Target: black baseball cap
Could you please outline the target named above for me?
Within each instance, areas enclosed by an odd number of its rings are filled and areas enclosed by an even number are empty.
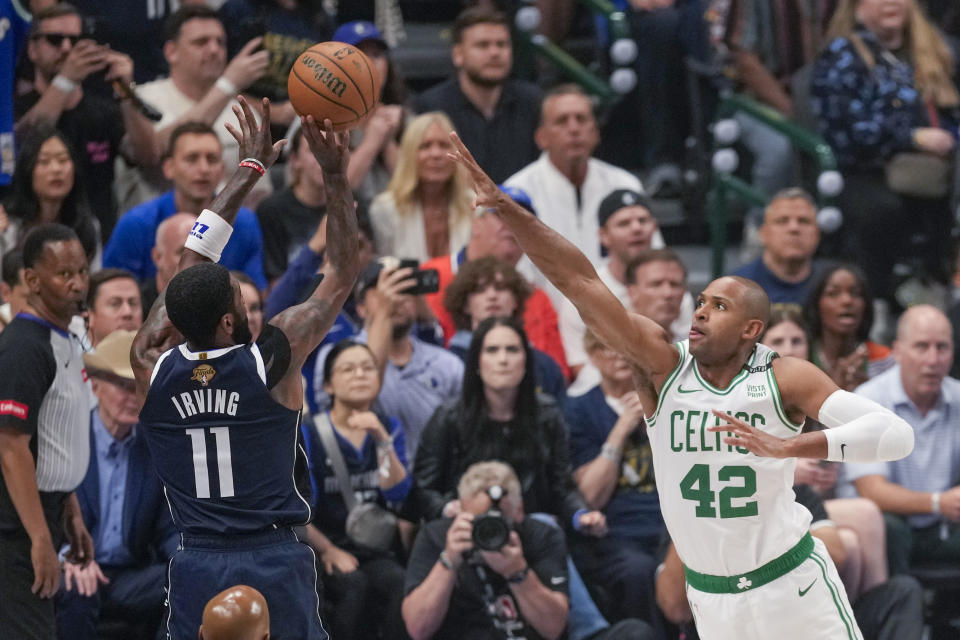
[[[650,211],[652,216],[652,211],[649,198],[639,192],[627,189],[618,189],[605,196],[599,205],[597,214],[599,227],[603,227],[612,215],[623,208],[633,206],[640,206]]]

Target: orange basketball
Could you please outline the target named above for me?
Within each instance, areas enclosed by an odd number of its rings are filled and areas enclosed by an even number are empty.
[[[340,131],[355,128],[373,109],[379,100],[380,84],[376,71],[367,56],[358,49],[346,43],[331,41],[315,44],[301,54],[294,64],[288,77],[288,91],[290,100],[297,113],[303,116],[310,115],[320,124],[327,118],[331,120],[335,130]]]

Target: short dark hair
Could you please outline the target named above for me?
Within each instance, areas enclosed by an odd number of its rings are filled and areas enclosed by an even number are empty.
[[[66,2],[59,2],[55,4],[38,11],[33,15],[31,29],[30,33],[31,37],[39,33],[41,23],[46,20],[65,16],[74,15],[78,16],[82,22],[83,17],[82,13],[74,6]]]
[[[166,289],[165,300],[168,317],[174,326],[189,342],[193,348],[208,348],[212,346],[217,327],[222,317],[235,309],[233,289],[230,274],[227,268],[217,263],[208,262],[192,266],[180,272],[171,280]]]
[[[94,273],[90,276],[86,302],[88,309],[94,309],[100,287],[110,281],[118,279],[131,279],[135,284],[139,284],[136,278],[130,271],[120,268],[105,268]]]
[[[204,5],[184,5],[169,16],[164,24],[164,42],[178,40],[183,26],[187,21],[194,19],[213,19],[223,24],[223,20],[217,11]]]
[[[465,263],[460,269],[456,277],[445,290],[443,302],[445,307],[451,315],[456,329],[472,331],[472,318],[463,311],[470,295],[500,278],[505,288],[512,292],[517,302],[517,307],[512,317],[522,319],[525,302],[534,291],[514,267],[492,256],[484,256]]]
[[[25,237],[22,251],[24,268],[34,268],[41,258],[46,245],[57,242],[80,241],[77,233],[71,228],[59,223],[49,223],[34,227]]]
[[[510,28],[510,23],[505,13],[498,10],[479,6],[474,6],[464,10],[457,15],[452,27],[452,40],[454,44],[459,44],[462,40],[464,31],[469,28],[478,24],[496,24],[504,26],[509,32]]]
[[[20,283],[20,272],[23,267],[23,258],[21,249],[13,249],[3,255],[2,262],[0,266],[0,275],[2,275],[2,281],[12,288]]]
[[[189,121],[181,124],[174,128],[170,135],[165,155],[168,158],[172,156],[179,138],[185,135],[191,134],[196,135],[211,135],[218,139],[218,144],[220,144],[219,138],[213,127],[205,123],[196,121]]]
[[[680,265],[683,270],[685,280],[688,274],[686,266],[676,252],[668,248],[661,248],[657,249],[648,249],[643,251],[631,260],[626,267],[625,273],[626,285],[632,285],[636,284],[636,271],[645,264],[652,262],[672,262]]]
[[[577,95],[582,97],[591,103],[591,112],[593,115],[593,101],[589,94],[581,87],[574,83],[564,83],[551,88],[544,93],[541,103],[540,116],[539,124],[543,125],[545,121],[544,116],[544,110],[547,103],[551,100],[556,97],[567,95]]]

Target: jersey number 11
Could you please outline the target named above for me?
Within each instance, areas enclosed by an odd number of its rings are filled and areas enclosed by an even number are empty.
[[[197,498],[206,499],[211,498],[208,469],[206,435],[207,430],[215,436],[216,461],[218,472],[221,498],[234,497],[234,486],[232,469],[229,431],[229,427],[213,427],[208,429],[197,428],[187,429],[186,433],[191,439]]]

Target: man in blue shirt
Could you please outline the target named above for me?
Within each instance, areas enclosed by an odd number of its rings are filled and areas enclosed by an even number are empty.
[[[173,183],[173,189],[126,212],[118,222],[103,252],[103,266],[129,269],[142,283],[157,273],[151,255],[157,228],[162,221],[178,212],[185,212],[198,215],[211,204],[224,174],[221,143],[210,125],[188,122],[177,127],[171,134],[167,156],[162,164],[165,177]],[[220,263],[229,269],[242,271],[248,275],[262,291],[268,284],[263,269],[263,254],[261,230],[255,214],[245,207],[241,207],[234,223],[232,236],[223,251]]]
[[[15,68],[19,55],[30,29],[31,17],[26,5],[18,0],[1,0],[0,5],[0,60],[4,61],[0,67],[0,95],[4,96],[0,101],[0,186],[9,184],[12,178],[15,162],[14,133],[14,118],[13,101],[15,78]]]
[[[135,332],[117,329],[98,344],[96,351],[83,355],[99,406],[90,413],[90,465],[83,481],[76,491],[82,513],[94,540],[95,558],[86,568],[70,562],[64,563],[64,579],[57,597],[58,637],[84,640],[97,638],[97,624],[101,617],[119,618],[143,628],[151,638],[157,630],[163,610],[167,562],[177,546],[179,538],[171,520],[160,482],[144,440],[137,434],[138,406],[129,355]]]
[[[783,303],[804,304],[811,285],[819,271],[820,265],[813,258],[820,240],[820,235],[816,217],[817,211],[812,197],[801,188],[790,188],[777,193],[767,206],[760,232],[763,249],[761,257],[738,268],[731,274],[748,278],[758,283],[768,295],[771,303]]]

